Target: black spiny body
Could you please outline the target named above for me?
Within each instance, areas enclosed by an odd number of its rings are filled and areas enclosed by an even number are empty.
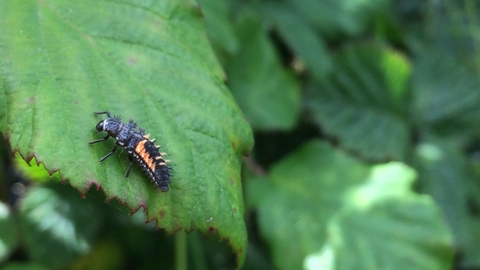
[[[128,155],[130,163],[125,176],[128,177],[132,166],[132,156],[137,161],[150,178],[156,187],[165,192],[169,191],[168,183],[169,185],[171,175],[169,172],[171,168],[166,165],[168,161],[162,157],[167,154],[159,152],[160,146],[154,145],[155,140],[149,140],[149,133],[146,136],[143,129],[136,129],[137,126],[132,119],[127,123],[122,123],[121,118],[116,116],[112,117],[108,111],[103,112],[95,112],[94,115],[107,114],[108,118],[99,122],[96,126],[97,132],[105,131],[107,134],[105,138],[89,142],[92,144],[104,141],[111,137],[112,137],[116,140],[116,144],[110,152],[99,160],[101,162],[111,155],[116,151],[118,146],[125,148],[129,155]]]

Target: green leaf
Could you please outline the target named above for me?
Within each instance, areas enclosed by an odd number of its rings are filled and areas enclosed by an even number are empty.
[[[20,215],[22,234],[26,244],[26,248],[30,256],[33,260],[51,268],[61,268],[70,263],[73,259],[90,251],[94,238],[99,230],[102,223],[102,215],[98,208],[91,201],[83,200],[75,190],[63,185],[56,184],[43,187],[35,187],[31,189],[21,201],[21,206]]]
[[[307,99],[307,105],[312,112],[315,121],[327,133],[336,136],[343,147],[356,151],[366,157],[376,159],[392,159],[403,160],[409,145],[409,125],[408,109],[409,81],[411,68],[409,63],[404,56],[393,50],[372,45],[361,45],[347,48],[336,55],[334,59],[335,66],[330,77],[324,82],[311,85],[309,91]]]
[[[51,171],[60,170],[60,175],[83,193],[94,184],[101,187],[109,198],[115,197],[136,210],[142,207],[147,211],[148,220],[157,220],[157,226],[171,233],[181,229],[189,230],[197,228],[202,232],[217,231],[222,238],[228,238],[241,265],[244,259],[247,240],[243,214],[244,210],[240,177],[241,156],[251,150],[253,142],[252,132],[223,82],[223,71],[214,56],[207,39],[198,6],[190,1],[171,0],[158,2],[118,1],[0,1],[0,3],[0,119],[0,130],[8,140],[12,148],[28,161],[34,156]],[[168,194],[157,191],[137,165],[126,180],[124,175],[128,165],[127,154],[120,151],[100,164],[98,160],[114,146],[113,138],[104,143],[89,146],[88,142],[105,136],[94,132],[94,127],[102,117],[96,117],[91,113],[105,110],[122,115],[125,120],[132,118],[163,146],[162,150],[168,153],[174,176]]]
[[[414,164],[417,168],[419,173],[419,183],[418,187],[420,192],[428,194],[432,196],[440,207],[447,223],[454,236],[455,245],[462,251],[463,255],[462,262],[466,264],[478,264],[480,255],[480,220],[477,216],[472,214],[472,208],[479,208],[478,199],[480,196],[480,191],[478,187],[477,180],[468,169],[467,160],[463,153],[459,151],[457,146],[453,145],[447,141],[436,138],[430,136],[420,143],[415,150],[415,160]]]
[[[299,16],[291,6],[279,3],[268,2],[260,6],[264,14],[274,22],[275,26],[285,41],[292,49],[308,66],[315,77],[319,79],[324,79],[332,65],[329,53],[323,40],[320,35],[316,33],[309,24],[305,21],[303,17]]]
[[[423,50],[419,52],[415,62],[415,67],[413,75],[413,85],[414,89],[413,94],[414,101],[413,108],[413,113],[418,126],[423,127],[427,126],[439,134],[446,135],[459,135],[457,130],[462,130],[461,135],[465,136],[473,131],[477,134],[480,133],[480,129],[478,125],[480,112],[480,93],[478,90],[480,86],[480,82],[477,74],[469,70],[463,65],[456,60],[444,54],[440,57],[440,51],[431,48],[428,50]]]
[[[309,257],[307,265],[313,266],[315,261],[320,264],[318,269],[451,269],[453,261],[453,251],[452,238],[438,208],[429,196],[415,194],[409,188],[415,177],[415,171],[400,163],[383,164],[372,167],[372,174],[369,181],[351,192],[346,198],[346,205],[332,220],[328,228],[329,240],[319,257]],[[333,258],[333,267],[321,263],[329,262],[327,257]]]
[[[205,18],[205,24],[207,29],[208,35],[211,41],[213,46],[218,48],[232,55],[238,49],[239,43],[234,33],[234,28],[230,16],[228,7],[227,2],[223,1],[207,0],[198,0]]]
[[[304,259],[307,255],[317,251],[322,247],[325,237],[327,222],[342,204],[342,197],[348,189],[364,180],[368,172],[368,167],[340,152],[334,150],[328,144],[313,140],[282,160],[274,166],[268,176],[268,180],[261,178],[255,181],[250,181],[247,187],[247,195],[258,197],[247,199],[258,203],[258,217],[261,234],[265,237],[271,247],[274,263],[280,269],[301,269]],[[256,193],[257,187],[260,187],[261,193]]]
[[[12,214],[8,206],[1,202],[0,203],[0,264],[7,259],[11,252],[15,249],[19,242],[18,233]]]
[[[228,82],[232,92],[236,100],[253,128],[259,130],[279,129],[283,130],[290,129],[295,125],[300,111],[300,93],[299,84],[296,78],[289,72],[283,68],[273,45],[265,32],[262,28],[259,18],[253,13],[245,12],[241,17],[237,26],[237,32],[240,42],[240,47],[237,53],[229,63],[227,67]]]
[[[324,35],[331,36],[337,36],[345,34],[353,36],[357,35],[363,32],[367,27],[376,13],[383,11],[388,7],[389,1],[383,0],[372,0],[368,1],[358,0],[341,1],[335,0],[324,0],[320,1],[316,0],[288,0],[301,14],[319,29],[321,30]]]

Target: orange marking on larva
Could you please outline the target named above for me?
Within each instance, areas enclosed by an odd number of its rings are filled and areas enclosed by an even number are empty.
[[[156,165],[156,163],[154,163],[153,159],[149,158],[143,160],[145,161],[145,162],[151,171],[155,171]]]
[[[140,141],[137,145],[135,149],[135,151],[138,155],[139,154],[143,152],[145,152],[144,146],[146,141],[147,140],[142,140],[144,141]]]
[[[153,159],[151,157],[150,159],[149,153],[146,152],[145,148],[145,144],[147,141],[148,140],[143,140],[138,143],[135,149],[135,152],[141,157],[143,161],[151,171],[154,171],[156,167],[156,165]]]

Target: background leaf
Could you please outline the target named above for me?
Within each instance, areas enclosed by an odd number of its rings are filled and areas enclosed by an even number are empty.
[[[158,226],[171,233],[181,229],[189,230],[197,228],[204,233],[216,230],[222,238],[228,238],[241,263],[244,259],[247,240],[243,216],[242,191],[239,172],[241,155],[249,152],[253,143],[251,131],[222,81],[223,73],[210,48],[197,6],[188,1],[137,2],[133,1],[75,1],[3,1],[0,5],[0,25],[3,30],[0,35],[0,75],[2,82],[1,99],[7,106],[0,109],[0,129],[8,139],[12,148],[29,161],[33,155],[51,171],[60,169],[60,175],[83,193],[94,184],[102,187],[109,198],[116,197],[133,209],[146,208],[148,221],[156,218]],[[126,155],[119,152],[99,165],[98,160],[112,148],[113,141],[90,146],[88,142],[103,136],[93,132],[95,124],[102,118],[93,116],[92,112],[105,110],[133,119],[164,146],[162,150],[168,153],[175,176],[168,193],[159,193],[136,165],[127,181],[124,176],[128,163]]]
[[[368,24],[375,13],[385,9],[388,5],[388,1],[382,0],[369,1],[355,0],[347,1],[325,0],[320,1],[314,0],[288,0],[299,12],[321,31],[324,35],[332,37],[343,35],[350,35],[354,36],[359,34],[365,30]],[[342,13],[342,17],[338,15]]]
[[[478,245],[480,242],[480,221],[476,215],[472,215],[472,211],[480,206],[480,190],[475,180],[474,176],[468,167],[466,158],[457,150],[455,146],[445,140],[440,139],[430,136],[423,141],[416,149],[415,164],[419,173],[419,188],[420,192],[431,195],[441,207],[443,215],[455,238],[455,246],[464,252],[464,259],[467,264],[475,262],[479,258]]]
[[[0,263],[5,261],[13,250],[15,249],[19,242],[18,232],[15,226],[14,218],[9,208],[5,204],[0,202]]]
[[[201,5],[201,9],[205,17],[205,22],[207,29],[209,38],[214,48],[220,48],[224,52],[231,54],[235,53],[238,50],[239,42],[236,37],[234,31],[234,27],[231,20],[229,20],[231,15],[228,8],[228,3],[223,1],[207,0],[198,0],[199,4]],[[221,51],[216,54],[221,56]]]
[[[406,110],[409,100],[409,79],[411,67],[408,61],[401,55],[394,51],[374,45],[361,45],[348,48],[338,53],[334,59],[335,66],[327,81],[316,84],[312,84],[309,90],[307,104],[313,115],[315,121],[326,133],[336,136],[343,147],[356,151],[365,157],[377,159],[393,159],[402,160],[405,156],[409,141],[409,117]]]
[[[356,161],[342,153],[334,150],[326,144],[318,141],[311,141],[281,161],[272,168],[267,180],[260,180],[249,182],[247,188],[250,195],[258,197],[249,199],[251,201],[258,201],[259,223],[261,234],[265,237],[271,248],[274,261],[279,269],[299,269],[303,264],[303,260],[307,255],[320,249],[324,243],[327,222],[342,204],[341,197],[350,187],[361,182],[368,172],[368,167]],[[259,188],[262,192],[255,192]]]
[[[427,51],[425,49],[418,52],[420,55],[415,63],[415,70],[413,78],[414,92],[414,116],[418,126],[428,127],[435,130],[438,134],[450,136],[460,129],[464,130],[461,135],[465,136],[472,132],[478,134],[480,130],[476,124],[480,121],[480,92],[476,90],[480,87],[479,81],[472,71],[459,64],[458,61],[447,56],[440,55],[441,52]]]
[[[330,70],[332,63],[324,40],[320,38],[312,27],[288,5],[274,2],[261,5],[261,9],[265,16],[271,20],[279,33],[285,40],[291,49],[309,66],[313,76],[319,79],[324,79],[325,76]]]
[[[236,100],[253,128],[259,130],[279,129],[283,130],[291,128],[295,125],[299,114],[300,100],[299,84],[291,72],[289,72],[282,67],[280,60],[264,30],[260,27],[261,23],[257,15],[250,11],[246,11],[240,17],[236,28],[240,43],[239,51],[235,54],[227,67],[227,72],[229,80],[228,84]]]
[[[335,269],[450,269],[453,261],[452,237],[442,219],[441,213],[431,198],[413,193],[409,187],[415,177],[415,171],[399,163],[374,166],[369,182],[350,193],[346,201],[346,205],[332,220],[328,227],[329,237],[329,242],[333,248],[335,256]]]
[[[20,216],[22,232],[24,238],[27,245],[29,255],[36,261],[50,268],[56,269],[65,267],[72,259],[81,254],[85,254],[90,251],[92,245],[92,241],[98,232],[102,221],[101,219],[88,219],[92,215],[100,218],[99,209],[94,204],[83,201],[76,191],[66,186],[56,185],[36,188],[31,189],[22,201]],[[77,211],[70,211],[74,209]]]

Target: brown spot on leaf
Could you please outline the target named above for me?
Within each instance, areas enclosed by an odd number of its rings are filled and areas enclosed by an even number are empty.
[[[208,231],[210,232],[208,233],[215,233],[216,232],[216,228],[214,227],[209,227]]]
[[[229,180],[230,185],[234,185],[234,180],[232,179]]]
[[[233,212],[236,213],[237,213],[237,209],[235,208],[233,208]]]
[[[160,218],[164,218],[165,214],[165,212],[162,208],[162,211],[161,209],[159,213],[160,217]]]
[[[135,58],[129,58],[128,61],[130,64],[136,64],[137,63],[137,59]]]
[[[236,148],[236,144],[233,140],[231,143],[231,144],[234,149]]]

